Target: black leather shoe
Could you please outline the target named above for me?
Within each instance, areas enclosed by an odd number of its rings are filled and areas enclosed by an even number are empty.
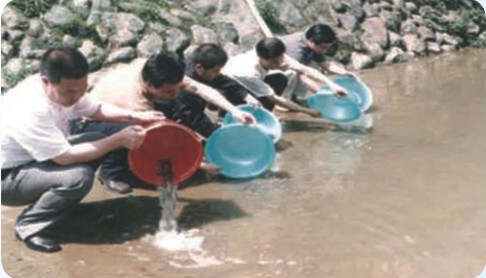
[[[126,194],[131,192],[133,191],[130,185],[126,183],[121,181],[107,180],[106,180],[100,176],[99,175],[98,179],[103,186],[109,190],[114,192],[122,194]]]
[[[61,246],[53,239],[45,237],[38,235],[33,235],[23,240],[27,247],[33,250],[37,251],[50,253],[57,252],[62,250]],[[19,235],[17,233],[16,235],[17,239],[21,240]]]

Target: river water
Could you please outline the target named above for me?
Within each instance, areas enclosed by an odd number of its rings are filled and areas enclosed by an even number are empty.
[[[304,116],[290,116],[284,113],[284,132],[277,159],[272,171],[256,180],[233,182],[220,178],[190,183],[181,186],[176,216],[182,232],[177,239],[183,248],[169,248],[157,240],[160,211],[157,190],[138,189],[129,197],[112,194],[96,186],[83,203],[57,230],[63,243],[63,252],[48,255],[31,251],[13,237],[13,223],[21,208],[2,207],[2,265],[11,277],[315,277],[355,277],[468,278],[477,276],[486,264],[486,170],[486,49],[463,51],[401,64],[381,67],[360,73],[361,78],[373,89],[374,105],[370,114],[374,127],[369,130],[336,129]]]

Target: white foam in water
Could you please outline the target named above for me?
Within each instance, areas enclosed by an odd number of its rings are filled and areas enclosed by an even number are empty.
[[[159,230],[155,236],[154,242],[157,247],[170,251],[183,251],[200,250],[204,239],[202,236],[195,236],[198,230],[183,231],[179,233],[174,230],[171,231]]]
[[[186,231],[178,232],[174,230],[168,231],[161,229],[156,233],[154,240],[155,245],[160,248],[173,252],[177,252],[176,256],[172,259],[170,259],[169,264],[174,267],[179,268],[202,268],[211,266],[215,266],[223,264],[223,261],[221,261],[215,257],[210,255],[202,249],[202,244],[205,238],[196,234],[200,231],[196,229]]]

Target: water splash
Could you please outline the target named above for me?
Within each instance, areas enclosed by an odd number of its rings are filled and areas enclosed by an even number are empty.
[[[214,257],[209,255],[202,248],[202,244],[204,240],[204,236],[197,236],[198,230],[178,231],[177,224],[174,215],[177,203],[177,185],[173,181],[172,163],[168,160],[162,160],[158,162],[158,173],[163,181],[159,188],[159,200],[161,208],[161,218],[159,222],[159,228],[154,239],[154,244],[158,247],[165,250],[177,253],[173,259],[169,260],[169,264],[174,267],[181,268],[201,268],[210,266],[221,265],[223,262]]]
[[[161,160],[158,164],[159,175],[161,176],[163,181],[159,189],[159,200],[162,211],[161,214],[161,218],[159,222],[159,230],[170,231],[177,231],[177,223],[174,218],[174,213],[177,203],[177,185],[173,181],[173,175],[171,162],[168,160]]]

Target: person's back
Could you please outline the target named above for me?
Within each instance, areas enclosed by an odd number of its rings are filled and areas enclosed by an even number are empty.
[[[153,109],[153,105],[144,98],[141,94],[143,90],[140,74],[143,67],[147,59],[143,58],[139,58],[127,64],[121,64],[112,69],[108,70],[104,75],[100,77],[98,81],[93,88],[90,93],[93,97],[105,103],[109,103],[121,107],[142,111]]]

